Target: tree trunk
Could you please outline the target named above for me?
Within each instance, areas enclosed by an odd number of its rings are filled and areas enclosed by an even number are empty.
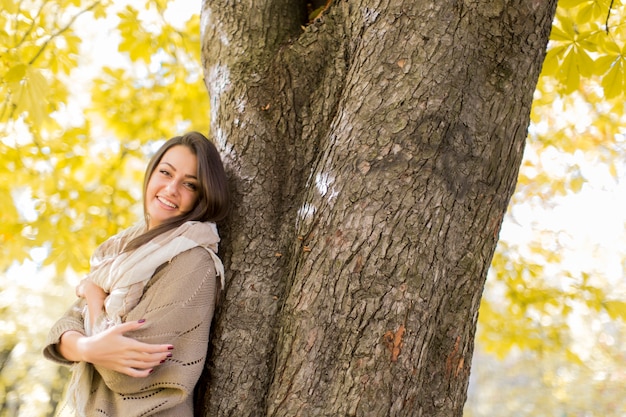
[[[221,229],[224,238],[221,253],[228,271],[226,291],[213,331],[210,359],[200,387],[200,416],[461,416],[466,396],[480,298],[504,214],[514,188],[525,141],[532,97],[544,55],[557,0],[419,0],[415,1],[331,0],[320,16],[308,23],[306,3],[289,0],[204,1],[201,17],[205,79],[211,99],[211,135],[221,149],[232,183],[235,210]]]

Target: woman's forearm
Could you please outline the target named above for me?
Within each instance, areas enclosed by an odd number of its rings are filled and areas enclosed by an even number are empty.
[[[76,362],[85,361],[81,347],[80,343],[81,339],[87,337],[77,331],[71,330],[63,333],[57,346],[57,350],[65,359],[69,361]]]
[[[87,298],[87,302],[88,302],[87,306],[89,313],[89,321],[92,328],[96,322],[97,318],[103,313],[104,302],[104,298],[93,298],[91,299]]]
[[[97,285],[89,278],[84,278],[76,288],[76,292],[78,296],[83,298],[87,301],[87,305],[89,313],[89,317],[90,325],[93,327],[98,317],[102,314],[105,301],[108,295],[101,287]]]

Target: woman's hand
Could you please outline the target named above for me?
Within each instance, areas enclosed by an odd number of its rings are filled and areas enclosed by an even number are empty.
[[[76,295],[81,298],[85,298],[86,300],[89,312],[90,325],[93,327],[96,320],[102,313],[104,307],[104,303],[108,294],[103,289],[88,278],[85,278],[76,286]]]
[[[67,359],[74,362],[83,361],[134,377],[144,377],[150,374],[155,367],[163,363],[171,355],[172,345],[151,344],[140,342],[130,337],[125,336],[124,333],[140,328],[144,321],[140,320],[114,326],[100,333],[87,337],[76,331],[68,331],[61,336],[61,341],[58,346],[59,353]]]
[[[84,298],[86,299],[88,304],[94,302],[102,304],[108,295],[102,288],[95,284],[92,280],[88,278],[84,278],[76,287],[76,293],[77,297]]]

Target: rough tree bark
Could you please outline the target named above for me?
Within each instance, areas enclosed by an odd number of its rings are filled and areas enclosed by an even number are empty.
[[[330,0],[320,17],[308,23],[306,0],[204,0],[201,15],[205,80],[211,99],[211,137],[219,144],[232,180],[235,208],[223,227],[222,255],[229,275],[225,296],[214,327],[210,359],[200,386],[200,416],[461,416],[468,385],[478,307],[503,216],[514,188],[524,146],[532,98],[544,55],[557,0]]]

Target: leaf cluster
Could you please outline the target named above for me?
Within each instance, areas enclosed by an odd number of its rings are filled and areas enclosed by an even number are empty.
[[[578,90],[581,86],[582,79],[594,78],[600,84],[604,97],[609,100],[623,95],[626,88],[626,22],[624,18],[624,4],[618,0],[560,0],[552,30],[549,47],[543,69],[543,76],[559,78],[559,93],[570,94]]]
[[[10,202],[0,215],[0,270],[33,257],[33,249],[42,248],[47,255],[38,258],[42,265],[52,265],[60,270],[86,271],[91,252],[102,240],[139,218],[143,169],[153,144],[189,129],[207,131],[209,100],[200,75],[199,17],[196,13],[178,28],[167,20],[167,2],[152,0],[122,7],[109,1],[63,0],[40,0],[24,1],[4,0],[0,16],[0,95],[4,100],[0,105],[0,151],[4,157],[0,169],[0,197]],[[114,56],[88,80],[80,81],[80,75],[87,63],[82,45],[81,22],[97,22],[108,16],[108,21],[116,19],[115,30],[119,35],[118,55]],[[90,88],[90,102],[81,99]],[[85,104],[77,109],[76,102]]]
[[[81,41],[73,27],[77,19],[86,14],[97,15],[102,12],[105,2],[57,1],[23,1],[3,0],[3,7],[0,13],[0,96],[4,98],[0,105],[0,152],[3,156],[3,162],[0,166],[0,199],[14,203],[5,205],[0,226],[0,269],[4,270],[13,262],[20,262],[29,257],[32,248],[47,245],[59,238],[75,243],[75,227],[68,227],[78,209],[72,204],[78,197],[89,194],[90,188],[82,185],[92,182],[97,168],[83,165],[88,154],[87,142],[88,124],[63,128],[55,115],[67,107],[70,97],[69,78],[73,69],[78,65]],[[56,245],[55,252],[62,252],[60,267],[75,265],[78,269],[85,268],[84,254],[76,254],[86,245],[77,245],[76,251],[67,251]]]

